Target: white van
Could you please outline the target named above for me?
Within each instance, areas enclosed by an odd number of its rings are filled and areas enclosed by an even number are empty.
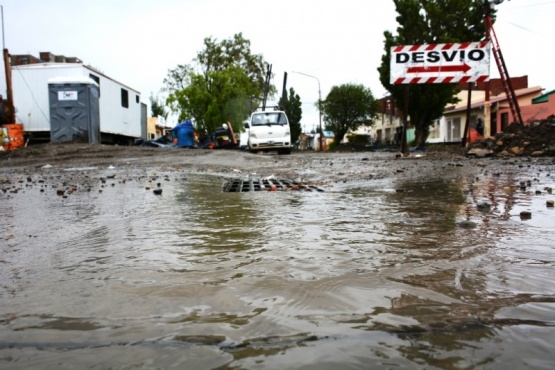
[[[252,152],[277,150],[279,154],[291,154],[291,138],[289,122],[285,112],[281,111],[263,111],[252,113],[250,120],[245,126],[249,132],[248,141],[248,150]]]

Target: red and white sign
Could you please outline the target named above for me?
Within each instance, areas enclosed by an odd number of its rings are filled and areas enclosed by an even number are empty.
[[[390,84],[424,84],[437,83],[480,82],[489,80],[490,62],[490,42],[469,42],[465,43],[433,44],[391,47]]]

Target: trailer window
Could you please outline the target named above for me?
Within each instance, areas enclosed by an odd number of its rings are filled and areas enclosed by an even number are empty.
[[[98,76],[91,74],[89,74],[89,77],[97,83],[99,87],[99,97],[100,95],[100,78]]]
[[[89,74],[89,77],[93,80],[100,86],[100,78],[98,76],[91,74]]]
[[[127,108],[129,107],[129,94],[127,90],[122,88],[121,91],[121,103],[122,107]]]

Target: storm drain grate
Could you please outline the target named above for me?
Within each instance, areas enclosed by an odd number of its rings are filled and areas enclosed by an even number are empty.
[[[223,187],[223,192],[241,192],[264,191],[312,191],[323,192],[324,190],[314,185],[300,183],[283,179],[241,179],[236,178],[227,180]]]

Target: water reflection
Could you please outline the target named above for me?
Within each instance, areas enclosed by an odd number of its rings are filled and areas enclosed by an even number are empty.
[[[277,192],[223,193],[221,187],[225,180],[215,176],[174,173],[121,175],[101,183],[102,174],[91,174],[90,190],[80,189],[65,198],[31,187],[25,193],[1,198],[0,221],[5,227],[0,260],[0,361],[9,368],[42,367],[99,367],[290,368],[416,368],[499,368],[526,364],[527,353],[534,353],[534,364],[552,364],[552,320],[554,290],[550,282],[554,264],[552,236],[554,227],[539,216],[524,224],[517,216],[520,208],[529,207],[542,216],[544,200],[526,192],[504,190],[520,180],[509,173],[469,176],[462,172],[454,181],[441,176],[424,176],[401,182],[386,180],[334,187],[325,192]],[[487,213],[477,209],[477,203],[488,200],[492,207]],[[535,350],[528,342],[528,332],[540,338]],[[153,195],[153,188],[162,187],[162,196]],[[463,227],[463,221],[473,222],[474,228]]]

